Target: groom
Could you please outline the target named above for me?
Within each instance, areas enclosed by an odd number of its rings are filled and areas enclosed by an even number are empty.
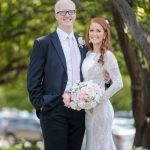
[[[85,115],[84,110],[78,111],[66,108],[63,103],[62,98],[63,93],[71,88],[74,80],[83,80],[81,72],[81,66],[82,62],[86,55],[87,49],[84,45],[79,46],[78,40],[78,36],[74,35],[73,31],[73,27],[76,16],[76,8],[74,2],[70,0],[58,0],[55,5],[55,17],[57,21],[58,26],[55,32],[47,36],[42,37],[35,40],[33,48],[31,55],[30,63],[28,73],[28,77],[27,81],[30,100],[36,110],[38,116],[40,120],[42,131],[44,139],[45,150],[80,150],[81,148],[85,127],[84,123],[84,119]]]
[[[76,8],[74,2],[70,0],[58,0],[55,5],[55,17],[57,21],[58,26],[55,32],[47,36],[41,37],[35,40],[32,51],[31,55],[29,68],[28,72],[27,83],[29,94],[30,100],[36,110],[38,116],[40,120],[44,141],[45,150],[81,150],[81,147],[84,134],[85,126],[85,114],[84,110],[78,111],[74,110],[64,107],[62,96],[64,92],[69,90],[74,82],[77,80],[83,81],[81,70],[81,65],[86,54],[87,49],[81,39],[79,43],[78,42],[79,37],[73,33],[73,27],[76,16]]]

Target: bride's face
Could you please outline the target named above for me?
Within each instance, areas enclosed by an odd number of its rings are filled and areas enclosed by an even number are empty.
[[[92,44],[101,44],[104,37],[104,32],[105,34],[103,27],[99,24],[94,22],[92,23],[91,24],[89,30],[89,39]]]

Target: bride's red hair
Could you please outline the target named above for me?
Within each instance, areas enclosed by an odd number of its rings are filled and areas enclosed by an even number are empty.
[[[95,17],[97,18],[92,18],[89,23],[88,27],[86,40],[88,48],[92,50],[93,50],[93,45],[90,41],[89,43],[89,29],[91,24],[93,23],[97,23],[103,27],[105,34],[105,38],[103,40],[100,50],[101,54],[99,60],[97,61],[103,64],[104,64],[104,54],[106,50],[108,50],[112,51],[112,48],[110,42],[110,29],[109,25],[106,21],[106,20],[100,17]]]

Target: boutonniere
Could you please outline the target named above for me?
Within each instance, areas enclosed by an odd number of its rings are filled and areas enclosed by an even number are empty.
[[[83,40],[83,37],[78,37],[78,41],[79,47],[83,48],[84,44],[85,46],[86,44],[85,40]]]

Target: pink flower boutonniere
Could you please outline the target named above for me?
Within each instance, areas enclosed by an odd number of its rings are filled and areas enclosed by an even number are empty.
[[[83,40],[83,37],[78,37],[78,41],[79,47],[83,48],[83,47],[86,43],[85,44],[85,40]]]

